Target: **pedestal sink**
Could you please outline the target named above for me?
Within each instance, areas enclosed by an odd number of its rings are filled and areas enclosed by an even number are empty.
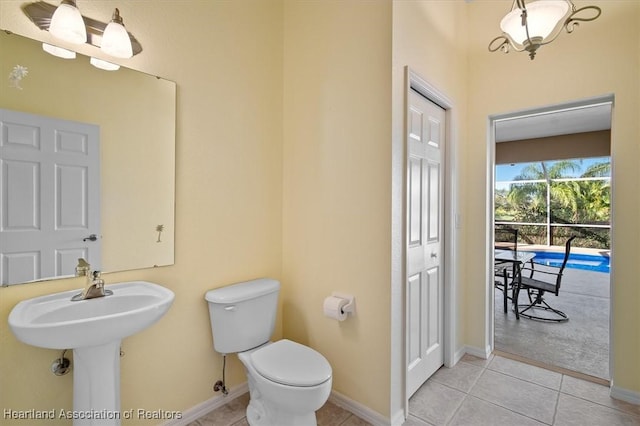
[[[174,293],[159,285],[141,280],[108,285],[113,295],[80,301],[70,301],[79,290],[56,293],[22,301],[13,308],[8,319],[11,330],[20,341],[35,346],[53,349],[73,349],[74,359],[74,372],[73,413],[74,425],[120,425],[120,345],[123,338],[144,330],[160,319],[168,310],[174,299]]]

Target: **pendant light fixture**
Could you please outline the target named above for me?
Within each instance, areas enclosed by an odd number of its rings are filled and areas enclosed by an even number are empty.
[[[133,51],[130,37],[124,26],[122,18],[119,13],[119,11],[116,7],[113,14],[112,19],[109,24],[105,28],[101,43],[101,49],[104,53],[117,58],[129,58],[133,56]]]
[[[512,49],[519,52],[527,51],[533,61],[539,48],[554,41],[564,29],[568,33],[572,33],[576,26],[581,22],[593,21],[601,15],[601,9],[596,6],[588,6],[577,9],[571,0],[542,0],[527,2],[523,0],[514,0],[510,12],[501,20],[500,25],[503,34],[490,41],[488,48],[490,52],[500,51],[507,53]],[[592,14],[585,17],[584,12]]]
[[[55,37],[64,41],[75,44],[84,44],[87,40],[87,36],[85,24],[82,16],[76,5],[75,0],[63,0],[52,15],[49,27],[49,32]]]

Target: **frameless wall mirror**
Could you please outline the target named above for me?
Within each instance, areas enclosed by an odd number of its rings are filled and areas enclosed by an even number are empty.
[[[73,275],[78,258],[87,258],[93,269],[110,272],[170,265],[174,260],[175,139],[176,87],[174,82],[122,67],[116,71],[105,71],[90,65],[89,58],[79,55],[73,60],[63,59],[44,53],[41,42],[0,31],[0,140],[0,286],[52,279]]]

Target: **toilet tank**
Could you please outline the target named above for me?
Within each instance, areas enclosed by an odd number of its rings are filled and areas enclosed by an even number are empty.
[[[214,348],[218,352],[224,354],[242,352],[259,346],[269,341],[274,331],[280,283],[274,279],[262,278],[218,288],[207,292],[204,297],[208,303]]]

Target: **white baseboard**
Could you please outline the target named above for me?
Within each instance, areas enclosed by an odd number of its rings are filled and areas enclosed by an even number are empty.
[[[181,419],[174,419],[163,424],[163,426],[185,426],[214,410],[226,404],[249,391],[247,382],[246,382],[230,390],[227,395],[219,394],[183,412]]]
[[[490,348],[487,346],[484,350],[473,346],[468,346],[468,345],[464,347],[464,352],[477,357],[484,359],[488,359],[491,354]]]
[[[392,424],[389,419],[368,407],[345,396],[336,391],[332,390],[329,400],[336,405],[341,407],[375,426],[380,426],[401,425],[404,421],[404,413],[399,413],[402,418],[397,424],[395,418]]]
[[[404,410],[398,410],[395,415],[392,415],[391,420],[391,426],[401,426],[405,423],[406,419],[404,414]]]
[[[610,389],[610,397],[627,402],[632,403],[630,404],[640,405],[640,393],[635,391],[630,390],[621,388],[614,385]]]
[[[464,346],[462,347],[454,353],[454,366],[458,363],[467,352],[467,348]]]

